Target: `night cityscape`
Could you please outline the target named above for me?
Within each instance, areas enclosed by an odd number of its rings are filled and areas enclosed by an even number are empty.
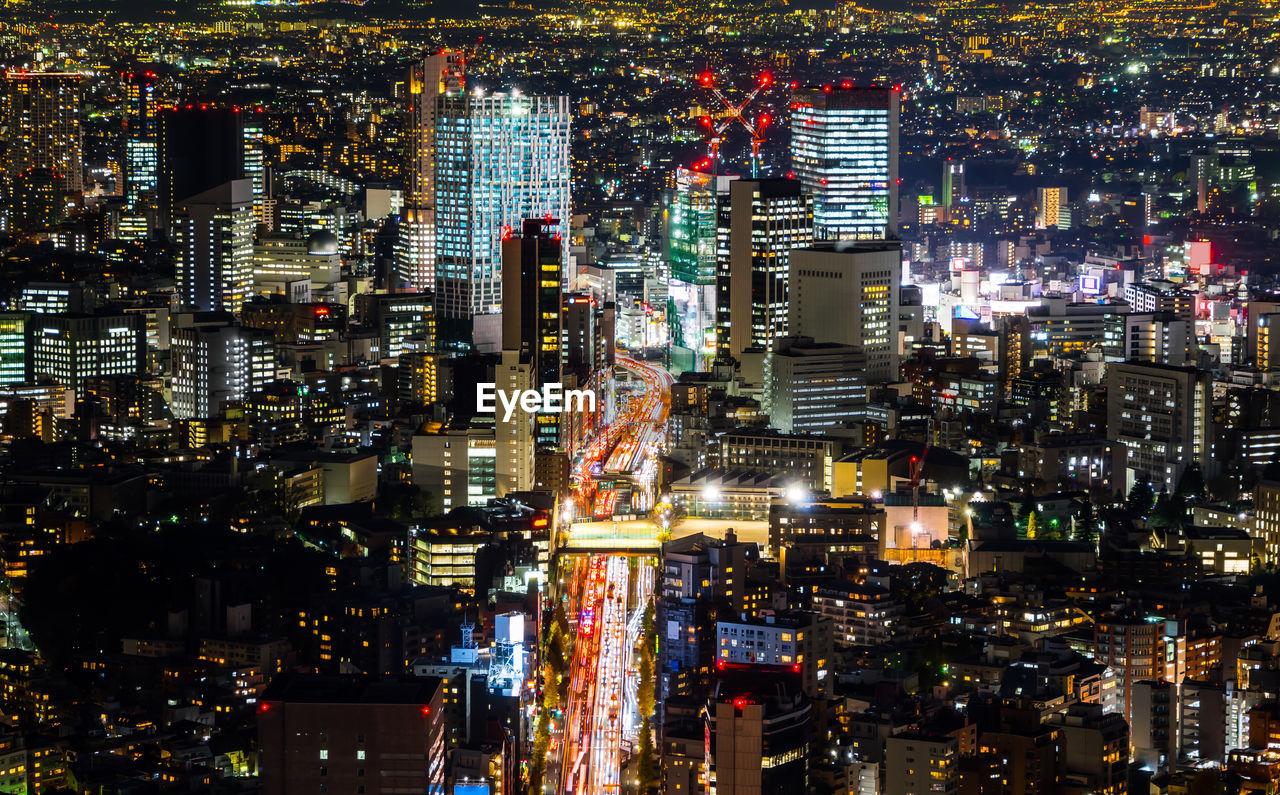
[[[1023,4],[976,0],[735,0],[697,4],[619,0],[0,0],[0,795],[213,793],[263,795],[1280,795],[1280,4],[1271,0],[1111,0]]]

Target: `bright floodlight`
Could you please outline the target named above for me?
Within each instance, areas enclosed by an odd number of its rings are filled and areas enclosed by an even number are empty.
[[[721,496],[720,489],[714,485],[708,484],[703,488],[702,495],[705,502],[718,502]]]
[[[806,492],[802,487],[797,484],[791,484],[786,490],[786,499],[793,505],[798,505],[805,501]]]

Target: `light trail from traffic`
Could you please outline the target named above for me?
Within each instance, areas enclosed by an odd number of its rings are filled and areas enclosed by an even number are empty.
[[[624,763],[636,743],[642,720],[637,699],[637,650],[643,639],[644,615],[655,588],[657,560],[651,555],[626,554],[620,551],[574,555],[561,589],[568,599],[567,612],[575,626],[567,693],[551,745],[546,780],[554,792],[573,795],[616,795],[621,792]],[[643,393],[630,395],[618,417],[586,445],[573,470],[575,512],[584,517],[611,518],[619,508],[619,484],[630,485],[628,508],[633,513],[652,508],[657,459],[664,444],[674,378],[664,368],[618,353],[617,365],[643,384]]]
[[[583,449],[572,473],[575,494],[574,509],[577,516],[610,519],[618,508],[618,488],[600,487],[601,481],[625,480],[632,488],[627,513],[637,513],[651,509],[654,499],[653,488],[658,454],[665,442],[665,430],[670,407],[670,390],[675,378],[662,367],[619,353],[616,360],[618,367],[627,371],[644,383],[643,394],[629,398],[625,407],[616,419],[602,430]]]
[[[618,554],[597,554],[577,558],[567,589],[572,614],[577,616],[568,695],[548,771],[556,792],[571,795],[615,795],[621,791],[624,761],[637,740],[641,719],[636,698],[638,679],[636,649],[642,640],[643,616],[654,590],[656,562],[653,557]]]

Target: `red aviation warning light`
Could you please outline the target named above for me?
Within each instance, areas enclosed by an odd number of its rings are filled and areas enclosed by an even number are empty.
[[[713,95],[723,106],[726,112],[725,117],[717,124],[708,117],[702,117],[699,122],[708,130],[709,136],[710,160],[714,170],[718,175],[719,149],[722,135],[731,126],[738,123],[751,134],[751,165],[753,179],[759,176],[760,152],[764,129],[771,122],[768,114],[760,117],[753,123],[748,121],[745,115],[745,110],[763,90],[775,85],[775,79],[771,72],[765,71],[757,75],[755,88],[742,101],[732,101],[719,89],[714,85],[714,78],[710,71],[704,71],[698,76],[698,81],[701,86],[710,90]]]
[[[841,88],[847,90],[852,89],[853,85],[851,80],[841,80]]]

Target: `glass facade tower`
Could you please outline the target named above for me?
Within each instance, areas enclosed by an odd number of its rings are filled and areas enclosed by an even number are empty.
[[[899,90],[889,88],[855,87],[847,84],[797,90],[791,103],[792,169],[814,201],[814,235],[816,240],[877,240],[896,235],[898,160]]]
[[[502,239],[520,230],[525,218],[559,218],[557,233],[567,239],[570,205],[570,116],[568,96],[525,96],[512,94],[440,96],[436,124],[435,206],[436,224],[436,305],[441,318],[459,320],[502,311]]]

